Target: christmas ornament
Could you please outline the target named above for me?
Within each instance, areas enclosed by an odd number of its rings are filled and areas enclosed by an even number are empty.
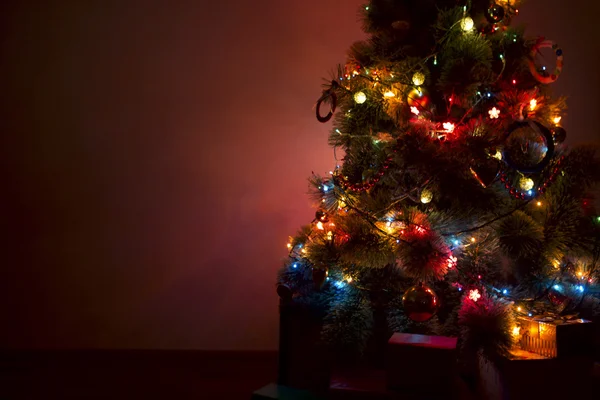
[[[474,22],[472,18],[468,16],[462,18],[460,22],[461,29],[465,32],[467,32],[472,31],[472,30],[474,26]]]
[[[543,168],[547,166],[554,154],[554,144],[550,130],[537,121],[526,120],[526,121],[513,123],[509,128],[502,155],[507,165],[516,170],[523,173],[533,173],[540,172]]]
[[[426,189],[423,189],[421,193],[420,201],[424,204],[430,203],[431,202],[433,198],[433,194],[430,190]]]
[[[557,126],[553,128],[552,136],[553,135],[554,143],[558,144],[563,143],[566,138],[567,134],[565,129]]]
[[[358,92],[354,94],[354,101],[358,104],[363,104],[366,100],[367,99],[366,95],[362,92]]]
[[[489,186],[493,182],[497,176],[500,170],[500,162],[495,158],[486,158],[476,162],[476,163],[470,167],[470,172],[481,185],[485,188]]]
[[[415,88],[409,92],[407,98],[407,103],[409,107],[416,107],[419,109],[426,108],[430,101],[427,91],[423,88]]]
[[[563,52],[558,46],[551,41],[540,38],[532,47],[529,56],[529,61],[528,61],[530,72],[537,81],[544,84],[549,84],[555,82],[562,71],[563,65]],[[556,66],[554,71],[552,74],[548,74],[545,70],[539,71],[534,59],[541,48],[551,48],[555,53],[556,57]]]
[[[404,294],[402,299],[405,313],[411,320],[418,322],[423,322],[428,320],[433,317],[439,308],[440,304],[437,296],[433,290],[422,283],[407,290]]]
[[[524,176],[519,179],[519,187],[523,190],[527,191],[532,189],[534,186],[534,182],[531,178],[525,177]]]
[[[419,72],[415,72],[412,77],[412,81],[414,85],[419,86],[423,84],[425,80],[425,76],[422,72],[418,71]]]
[[[288,301],[292,299],[293,295],[291,288],[286,285],[282,284],[279,284],[276,289],[278,294],[282,301]]]
[[[327,270],[321,269],[313,268],[312,273],[312,275],[314,286],[316,290],[320,290],[323,286],[326,280],[328,274]]]
[[[318,99],[316,107],[316,117],[319,122],[324,123],[330,120],[337,107],[337,98],[334,92],[334,88],[338,85],[336,81],[332,81],[332,87],[328,90],[324,91],[321,97]],[[320,107],[323,102],[329,102],[330,106],[330,110],[326,116],[322,116],[320,112]]]
[[[495,3],[492,3],[486,12],[486,16],[487,20],[491,23],[498,23],[502,21],[505,15],[505,11],[504,8],[499,5]]]

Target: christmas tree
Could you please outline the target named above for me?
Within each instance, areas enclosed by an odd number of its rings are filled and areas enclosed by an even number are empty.
[[[278,292],[284,301],[301,302],[323,313],[321,338],[335,350],[360,354],[376,331],[433,334],[459,337],[462,348],[490,356],[505,354],[523,341],[524,324],[533,321],[570,321],[594,317],[600,310],[596,283],[600,275],[600,218],[595,213],[592,194],[600,176],[600,162],[593,147],[565,147],[566,130],[560,124],[566,112],[566,99],[552,97],[550,89],[563,70],[563,50],[549,39],[525,37],[524,30],[510,26],[511,19],[518,13],[519,0],[371,0],[359,10],[368,39],[351,45],[345,65],[341,65],[326,82],[315,109],[318,121],[333,124],[329,140],[340,160],[329,174],[310,177],[311,194],[317,209],[315,219],[288,241],[289,256],[279,274]]]

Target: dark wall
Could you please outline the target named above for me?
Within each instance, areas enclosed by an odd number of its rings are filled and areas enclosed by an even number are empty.
[[[355,13],[360,0],[252,1],[130,1],[4,1],[0,9],[0,184],[0,257],[3,272],[0,278],[0,347],[129,347],[231,349],[275,348],[277,344],[277,299],[273,285],[288,235],[313,217],[306,194],[306,177],[313,171],[323,174],[335,164],[326,140],[329,125],[318,124],[311,109],[320,92],[321,79],[344,58],[345,49],[362,35]],[[594,10],[557,0],[529,0],[520,19],[531,24],[530,34],[542,33],[561,44],[565,52],[565,72],[556,84],[557,92],[571,96],[571,107],[566,125],[572,143],[598,137],[598,37]]]

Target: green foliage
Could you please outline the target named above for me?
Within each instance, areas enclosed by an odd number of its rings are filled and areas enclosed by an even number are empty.
[[[492,77],[491,62],[493,56],[491,46],[488,40],[482,36],[472,34],[458,36],[444,47],[444,51],[440,53],[440,57],[442,64],[441,74],[438,83],[439,90],[449,93],[454,93],[460,97],[474,97],[480,86],[490,81]]]
[[[501,247],[505,254],[515,259],[527,257],[540,253],[544,239],[544,233],[542,228],[528,215],[521,211],[515,211],[513,214],[505,218],[498,223],[497,232],[499,242]]]

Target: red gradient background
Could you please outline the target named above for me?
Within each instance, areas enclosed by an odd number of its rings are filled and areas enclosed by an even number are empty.
[[[357,18],[358,0],[256,0],[188,1],[126,0],[109,2],[89,1],[4,2],[0,8],[0,185],[0,258],[2,265],[0,280],[0,348],[137,348],[274,349],[277,345],[277,319],[276,273],[286,252],[286,237],[312,218],[306,179],[312,171],[324,173],[334,165],[333,154],[327,143],[328,124],[317,123],[312,107],[320,93],[321,78],[345,59],[345,50],[362,35]],[[599,75],[598,4],[552,0],[528,0],[518,21],[529,23],[529,35],[543,34],[563,46],[566,69],[555,85],[556,93],[570,96],[569,117],[564,119],[571,144],[598,139]]]

